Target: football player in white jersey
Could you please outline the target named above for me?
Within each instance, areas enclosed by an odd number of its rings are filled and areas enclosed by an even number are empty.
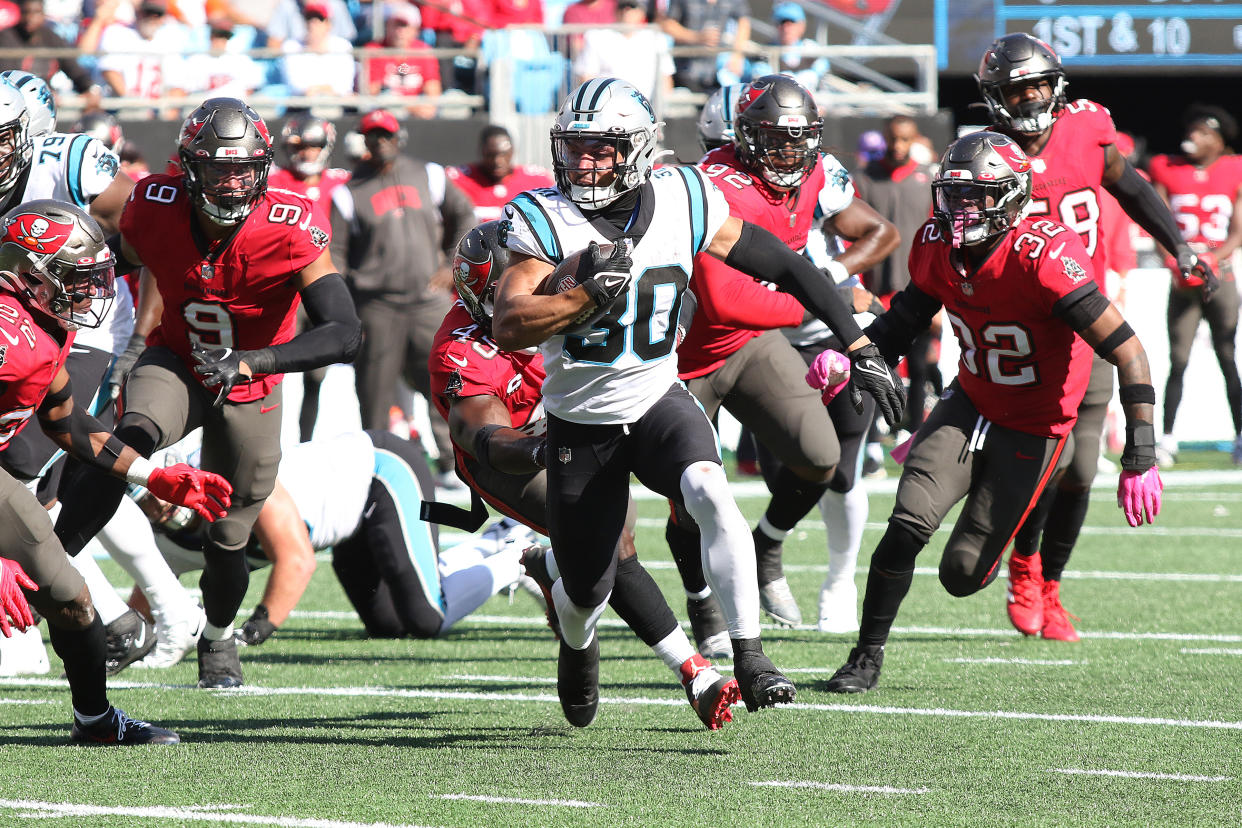
[[[630,473],[656,492],[682,503],[701,528],[703,567],[728,619],[739,688],[749,711],[793,700],[795,687],[762,652],[754,547],[746,520],[731,497],[712,425],[677,378],[676,320],[697,252],[708,252],[737,269],[787,289],[828,322],[850,352],[853,380],[898,417],[904,400],[900,384],[819,271],[765,230],[731,217],[723,194],[695,167],[653,169],[659,128],[648,100],[632,85],[614,78],[596,78],[581,85],[563,102],[550,134],[556,187],[519,194],[504,210],[514,226],[506,242],[512,256],[497,289],[492,335],[503,349],[541,346],[547,373],[543,393],[548,422],[548,521],[554,548],[575,551],[559,562],[561,577],[552,588],[562,630],[557,689],[566,718],[575,726],[588,726],[597,712],[599,647],[594,628],[611,591],[616,565],[615,547],[625,520]],[[577,287],[552,296],[534,293],[560,261],[580,250]],[[612,255],[601,255],[599,243],[615,243]]]

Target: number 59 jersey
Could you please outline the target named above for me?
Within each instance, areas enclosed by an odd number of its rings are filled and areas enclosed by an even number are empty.
[[[729,216],[729,205],[722,193],[695,167],[663,167],[640,188],[639,204],[624,233],[601,219],[589,220],[572,201],[555,189],[532,190],[518,196],[505,207],[504,215],[514,223],[507,240],[509,250],[554,264],[591,243],[629,239],[633,281],[629,289],[597,324],[589,337],[553,336],[541,345],[547,374],[543,389],[545,410],[564,420],[587,424],[623,424],[635,422],[677,382],[676,325],[682,297],[689,284],[695,255],[706,249]]]
[[[140,180],[133,191],[121,217],[120,231],[153,274],[164,303],[161,321],[148,338],[148,346],[165,345],[191,367],[196,364],[190,355],[193,346],[212,348],[257,349],[289,341],[295,333],[295,315],[300,295],[290,278],[320,257],[330,240],[329,230],[314,223],[311,201],[292,192],[269,189],[220,253],[221,241],[209,257],[209,245],[191,224],[195,221],[183,177],[158,174]],[[228,396],[231,402],[246,402],[263,398],[282,380],[282,374],[258,375],[248,383],[239,383]]]

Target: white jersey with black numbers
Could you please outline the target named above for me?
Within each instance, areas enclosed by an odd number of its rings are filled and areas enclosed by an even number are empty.
[[[545,410],[566,421],[588,424],[623,424],[635,422],[677,382],[676,325],[682,297],[690,282],[694,256],[706,249],[729,216],[728,202],[705,175],[695,167],[667,167],[657,170],[641,189],[637,209],[624,234],[600,219],[589,221],[574,203],[555,189],[538,189],[521,194],[505,207],[505,216],[514,222],[506,243],[510,250],[554,264],[587,247],[590,242],[629,240],[633,279],[630,289],[598,323],[590,337],[554,336],[541,345],[547,377],[542,388]]]
[[[20,204],[42,199],[52,199],[73,204],[89,212],[91,202],[111,185],[119,170],[119,158],[101,142],[87,134],[55,132],[33,138],[31,164]],[[117,279],[117,296],[98,328],[83,328],[77,332],[74,343],[117,354],[125,349],[133,329],[133,300],[122,279]]]
[[[313,548],[318,550],[327,548],[353,535],[359,529],[375,472],[375,445],[365,431],[354,431],[327,438],[319,438],[283,450],[277,478],[289,493],[307,526]]]

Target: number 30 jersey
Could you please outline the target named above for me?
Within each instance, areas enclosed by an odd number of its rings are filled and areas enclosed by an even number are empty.
[[[695,167],[667,167],[657,170],[641,188],[638,206],[624,234],[602,220],[590,221],[575,204],[555,189],[532,190],[518,196],[505,207],[505,215],[514,225],[506,243],[510,250],[554,264],[594,242],[630,240],[633,283],[588,337],[554,336],[541,345],[547,374],[543,389],[545,410],[564,420],[587,424],[623,424],[635,422],[677,382],[676,325],[682,297],[690,281],[695,256],[706,249],[729,216],[729,205],[722,193]]]
[[[221,252],[213,258],[208,255],[208,243],[192,229],[192,209],[182,176],[155,174],[137,183],[121,217],[121,233],[153,274],[164,303],[160,325],[148,336],[148,346],[166,345],[190,367],[196,365],[191,356],[191,347],[257,349],[289,341],[295,333],[295,315],[300,296],[290,277],[319,258],[330,240],[330,231],[314,222],[311,201],[292,192],[269,189]],[[247,402],[265,397],[284,375],[256,375],[251,381],[237,384],[228,397],[231,402]]]

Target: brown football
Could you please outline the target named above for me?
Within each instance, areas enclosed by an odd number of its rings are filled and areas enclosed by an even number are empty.
[[[537,287],[534,292],[540,295],[553,295],[571,290],[579,285],[577,274],[580,258],[586,254],[587,250],[583,249],[565,257],[557,266]],[[590,304],[576,317],[568,322],[558,333],[572,335],[585,335],[593,330],[590,324],[602,315],[601,310]],[[601,242],[599,246],[599,255],[606,258],[612,254],[615,246],[612,242]]]

